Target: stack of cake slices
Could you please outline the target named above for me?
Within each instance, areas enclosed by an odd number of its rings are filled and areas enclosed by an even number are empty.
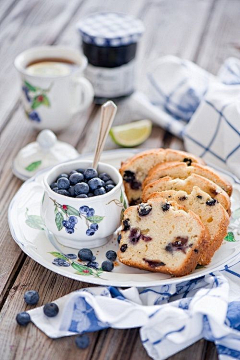
[[[231,184],[209,167],[199,158],[186,152],[169,149],[155,149],[140,153],[123,163],[120,170],[123,180],[126,194],[130,206],[124,213],[118,257],[121,262],[127,265],[151,271],[165,273],[175,276],[181,276],[191,273],[198,265],[205,265],[209,264],[215,252],[220,246],[227,233],[229,222],[232,188]]]

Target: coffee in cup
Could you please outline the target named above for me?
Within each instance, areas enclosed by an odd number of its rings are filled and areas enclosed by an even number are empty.
[[[20,74],[22,84],[22,101],[27,119],[30,120],[33,126],[39,129],[47,128],[56,131],[60,130],[68,126],[71,122],[73,115],[84,110],[89,106],[93,99],[93,89],[89,81],[83,77],[83,71],[87,64],[87,59],[76,50],[63,47],[53,46],[45,46],[30,49],[20,54],[15,60],[15,65]]]

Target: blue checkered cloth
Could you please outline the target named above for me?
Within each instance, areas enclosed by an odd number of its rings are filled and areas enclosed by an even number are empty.
[[[212,164],[234,173],[240,178],[240,59],[228,58],[219,70],[218,76],[214,76],[190,61],[180,59],[173,56],[167,56],[162,58],[154,64],[148,74],[148,82],[149,88],[147,92],[147,96],[141,93],[135,93],[132,98],[133,106],[142,116],[146,116],[168,131],[177,136],[184,139],[184,143],[187,150],[203,158],[207,163]]]
[[[53,318],[48,318],[44,315],[42,307],[28,311],[34,324],[49,337],[56,338],[96,331],[108,328],[122,329],[140,327],[140,334],[143,345],[151,358],[158,360],[165,359],[202,338],[215,342],[220,360],[227,360],[240,359],[240,261],[232,263],[222,269],[200,278],[175,284],[143,289],[131,288],[123,290],[112,287],[93,287],[76,291],[55,301],[59,307],[59,315]]]

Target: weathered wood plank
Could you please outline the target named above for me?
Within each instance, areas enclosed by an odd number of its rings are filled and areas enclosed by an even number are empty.
[[[3,125],[7,122],[12,111],[18,99],[20,90],[17,79],[17,73],[13,66],[14,60],[17,54],[30,47],[46,44],[53,44],[56,40],[59,34],[79,7],[83,4],[83,0],[73,0],[69,2],[62,0],[55,2],[44,0],[40,2],[36,0],[28,1],[20,0],[8,15],[2,22],[0,38],[1,53],[5,55],[1,60],[1,81],[0,85],[1,99],[0,124]]]
[[[4,291],[6,290],[13,273],[18,268],[13,265],[19,262],[18,259],[21,255],[21,251],[11,239],[7,224],[7,210],[10,200],[19,187],[21,182],[11,175],[11,164],[19,149],[28,143],[35,140],[38,132],[32,128],[30,123],[25,118],[22,110],[19,106],[12,117],[10,122],[2,133],[1,142],[1,147],[9,150],[0,153],[0,159],[1,168],[2,175],[0,181],[0,197],[3,203],[2,209],[4,208],[1,228],[0,232],[1,238],[0,243],[0,247],[3,253],[9,256],[3,256],[4,261],[0,265],[0,274],[2,274],[0,285],[0,291],[4,297]],[[88,129],[87,121],[95,114],[95,108],[91,107],[88,111],[75,117],[75,120],[71,126],[63,132],[59,134],[59,139],[70,143],[80,151],[83,146],[82,138],[83,140]],[[61,36],[59,36],[57,41],[62,44],[67,41],[68,46],[73,46],[75,39],[79,41],[74,24],[80,16],[84,16],[89,12],[100,11],[99,2],[94,1],[90,3],[85,2],[83,6],[74,14],[74,18],[68,21],[68,25]],[[127,0],[125,0],[126,9],[133,9],[133,4],[128,5]],[[43,14],[39,12],[39,22],[45,24],[45,19],[40,20]],[[110,4],[115,5],[109,0],[105,2],[106,9]],[[8,194],[4,201],[1,194]],[[67,14],[68,16],[72,15],[68,9]],[[123,4],[117,8],[119,11]],[[30,10],[26,7],[26,12]],[[1,268],[6,270],[1,272]],[[9,182],[12,184],[9,188]],[[8,187],[7,192],[4,189]],[[8,193],[11,188],[11,194]],[[72,33],[74,29],[75,35]]]
[[[143,45],[140,49],[139,55],[141,60],[139,67],[141,75],[140,79],[143,85],[143,73],[147,62],[167,53],[172,53],[192,59],[196,50],[198,41],[202,34],[202,28],[205,23],[212,1],[194,1],[190,3],[186,1],[172,3],[168,5],[166,1],[149,1],[138,8],[138,13],[134,13],[134,7],[129,10],[124,6],[124,11],[139,15],[143,18],[149,35],[143,39]],[[18,303],[22,304],[21,299],[25,289],[20,294],[12,295],[13,287],[2,311],[4,329],[14,334],[16,340],[5,355],[11,353],[9,359],[32,358],[39,358],[39,353],[50,358],[56,356],[60,358],[76,359],[77,353],[72,339],[62,339],[56,342],[48,339],[32,326],[25,332],[20,329],[10,329],[8,321],[9,315],[13,322],[14,313],[23,309],[17,308]],[[80,354],[83,358],[90,359],[98,353],[105,356],[100,359],[112,359],[116,357],[121,358],[116,351],[111,350],[120,346],[119,338],[123,339],[124,344],[130,344],[132,350],[132,340],[138,338],[137,330],[129,331],[117,331],[109,330],[97,335],[93,334],[93,338],[91,348]],[[4,190],[6,203],[18,187],[20,182],[12,178],[7,192],[7,175],[11,161],[15,152],[24,144],[34,139],[36,133],[24,125],[23,130],[17,132],[21,139],[16,136],[11,136],[19,123],[19,112],[11,119],[10,128],[6,127],[5,145],[14,144],[15,149],[11,149],[10,156],[5,156],[6,165],[3,171],[8,170],[4,175]],[[72,131],[65,132],[61,136],[70,142],[77,144],[79,150],[86,152],[92,149],[92,137],[96,132],[98,114],[93,114],[90,120],[90,128],[76,126]],[[59,277],[47,271],[42,278],[35,274],[36,280],[32,280],[31,274],[36,267],[38,272],[43,271],[39,265],[34,266],[33,262],[28,260],[23,269],[26,273],[25,277],[20,273],[14,285],[23,283],[23,277],[28,285],[34,287],[42,283],[49,290],[49,283],[60,282]],[[77,46],[78,40],[72,25],[82,13],[84,7],[74,14],[74,21],[69,21],[69,25],[63,24],[63,37],[56,30],[56,37],[53,41]],[[148,358],[139,341],[139,346],[135,346],[132,352],[127,348],[127,358],[132,354],[132,359],[139,357],[144,360]],[[162,142],[167,143],[163,136],[161,129],[156,137],[156,131],[144,146],[153,147]],[[116,123],[127,122],[126,118],[129,114],[121,109]],[[170,137],[168,141],[169,146],[176,148],[181,147],[181,143]],[[13,243],[9,234],[4,234],[5,244],[4,255],[7,251],[7,244]],[[53,295],[58,290],[50,291],[45,301],[53,300]],[[67,285],[70,280],[64,279],[68,282],[65,286],[66,294],[75,288]],[[98,1],[93,1],[96,11],[102,9]],[[64,292],[61,284],[56,297],[62,296]],[[106,148],[114,148],[109,139]],[[183,353],[176,355],[176,359],[182,359]],[[82,132],[82,137],[75,136],[77,131]],[[12,275],[14,271],[11,266],[8,270]],[[12,248],[10,247],[8,256],[12,256]],[[127,347],[123,346],[119,353],[125,355],[122,351]],[[47,348],[46,353],[41,352],[42,347]],[[186,14],[182,24],[183,10]],[[179,31],[180,25],[184,28],[183,32]],[[156,45],[156,34],[160,40]],[[112,344],[109,339],[114,339],[112,347],[108,343]],[[194,353],[200,351],[195,349],[195,344],[193,348]],[[7,220],[3,218],[3,228]],[[45,297],[44,292],[40,289],[41,295]],[[1,267],[0,275],[5,270]],[[196,13],[200,14],[196,21]],[[121,7],[121,2],[117,2],[118,6]],[[33,21],[39,21],[37,16]]]
[[[217,0],[209,22],[206,26],[201,46],[195,59],[198,64],[207,70],[216,74],[225,59],[232,56],[239,58],[240,54],[240,24],[239,20],[240,14],[240,2],[237,0]]]

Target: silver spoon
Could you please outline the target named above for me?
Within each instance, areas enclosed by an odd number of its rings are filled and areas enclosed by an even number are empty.
[[[99,132],[96,149],[95,150],[93,162],[92,167],[97,170],[98,163],[105,144],[107,136],[111,127],[117,111],[117,107],[115,103],[112,101],[107,101],[101,108],[100,125]]]

